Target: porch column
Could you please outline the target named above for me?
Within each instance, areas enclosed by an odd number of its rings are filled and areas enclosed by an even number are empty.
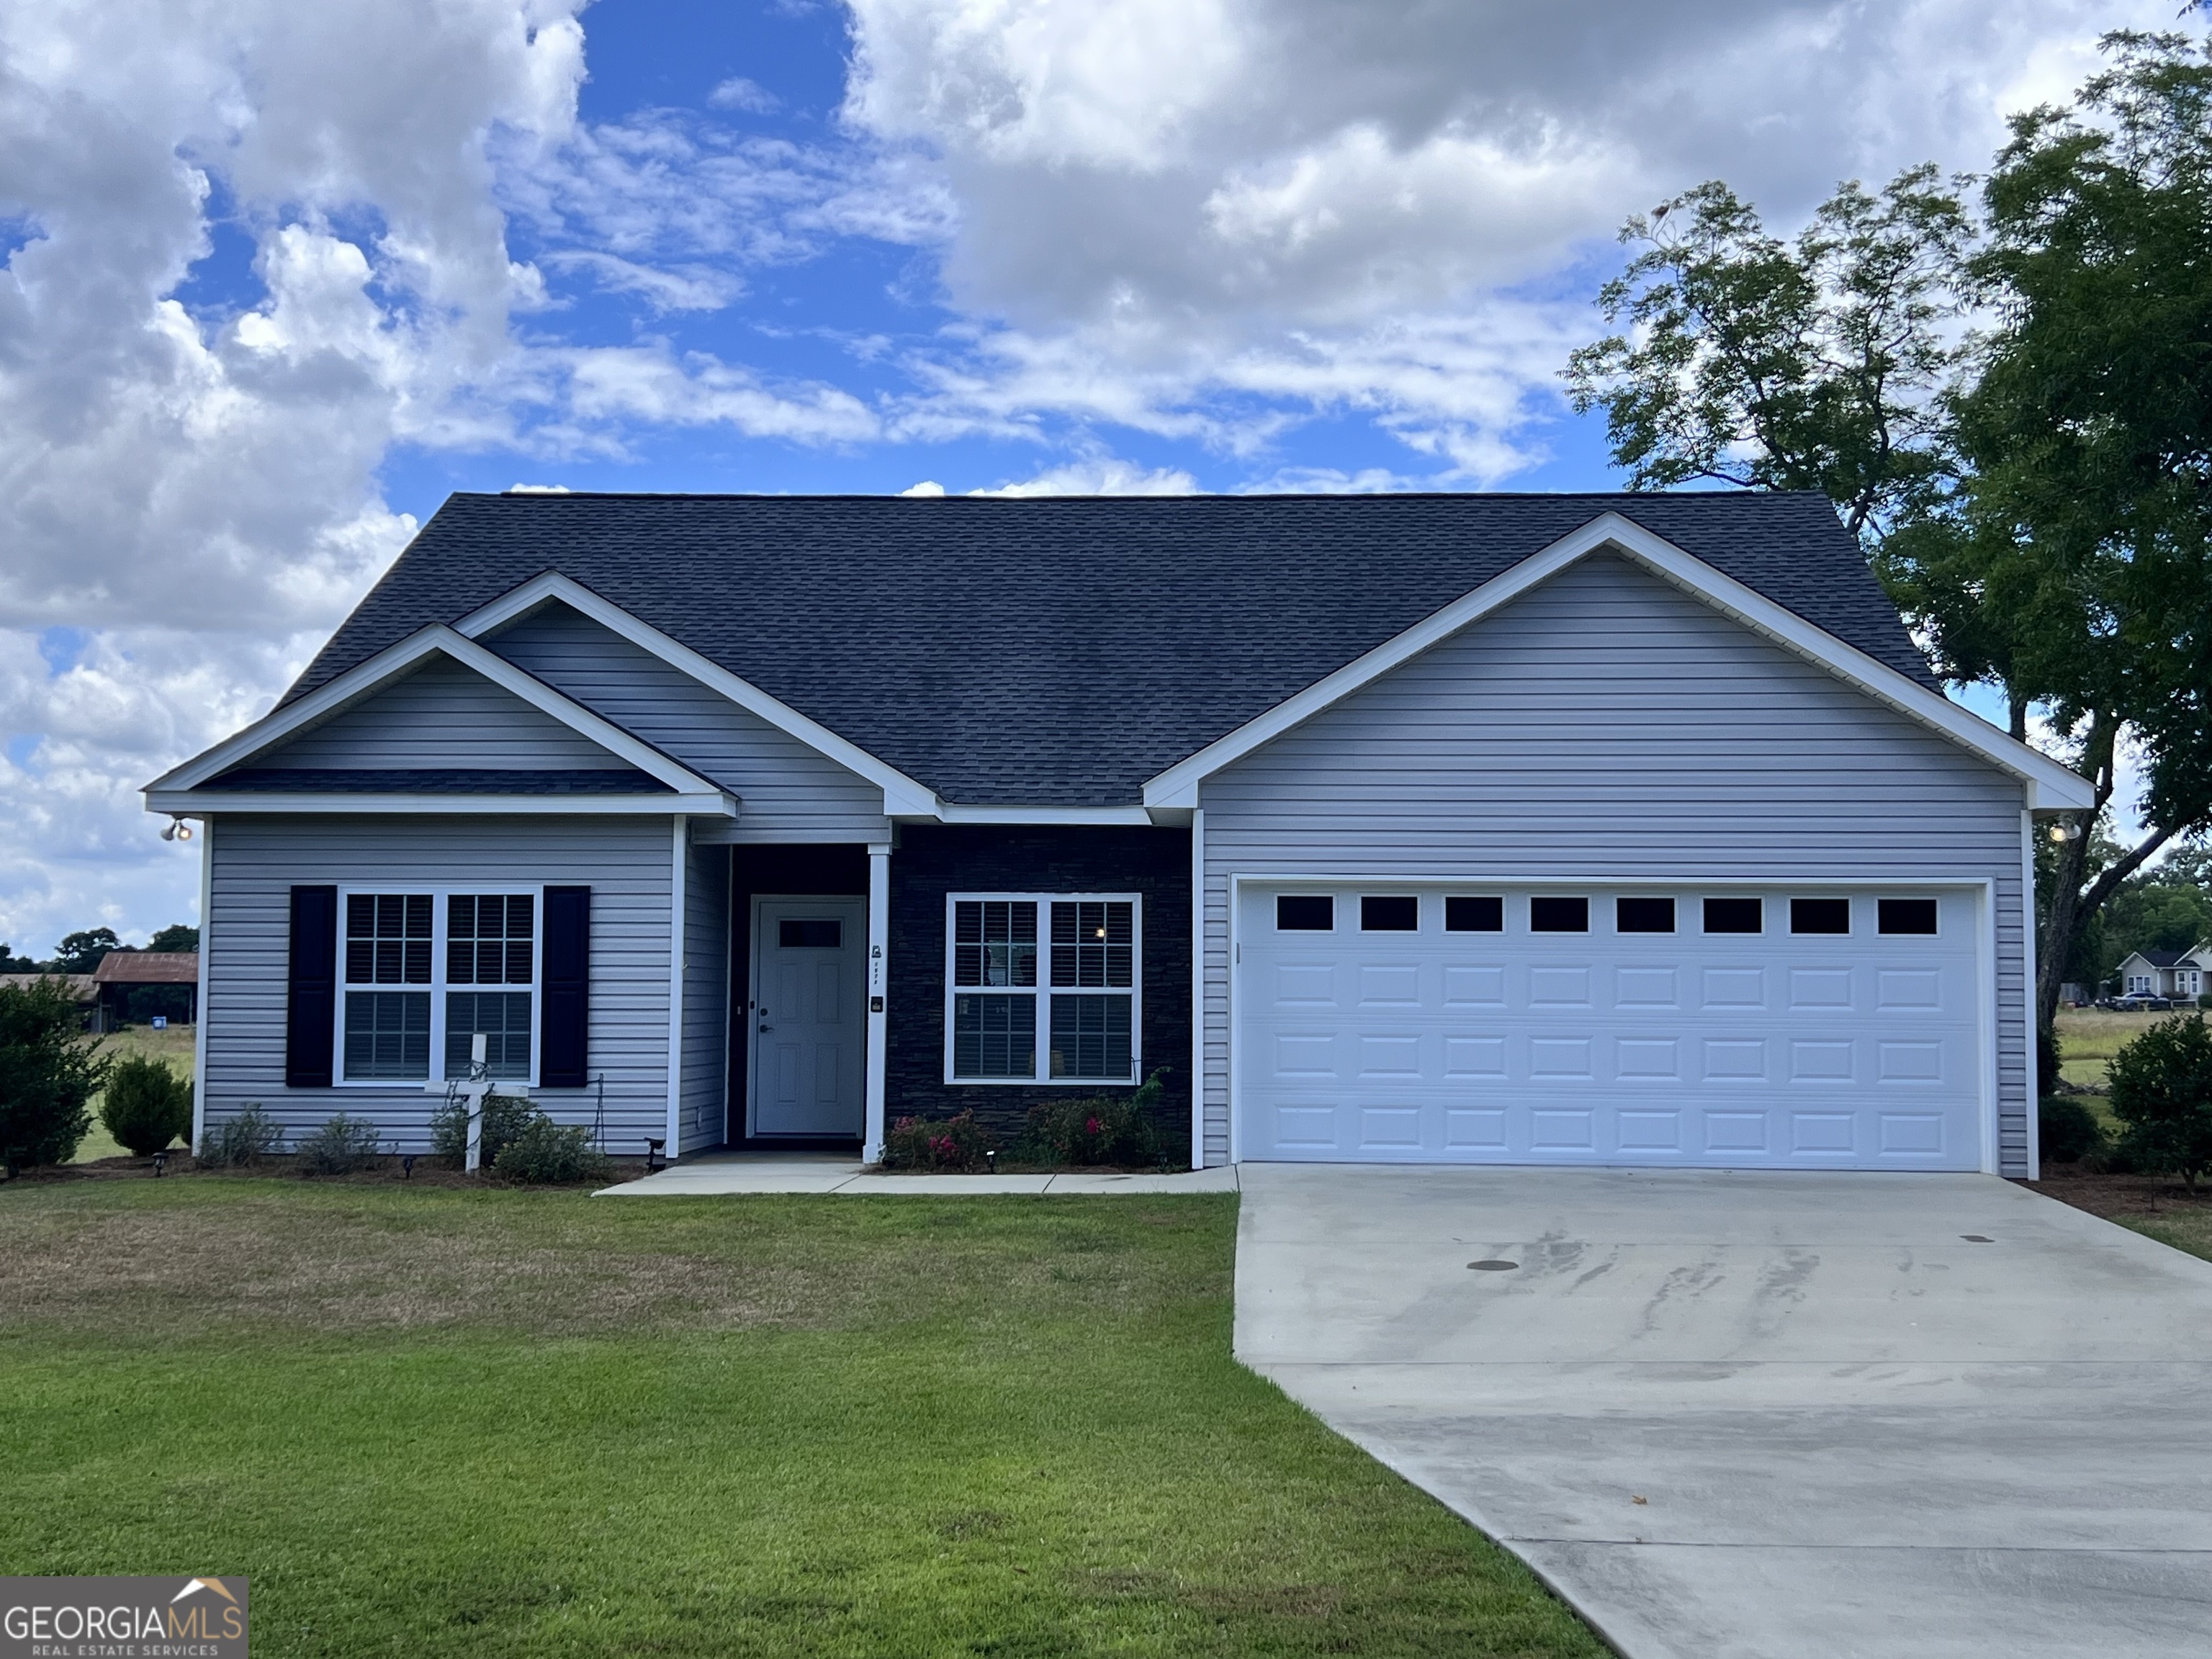
[[[882,1154],[886,1125],[887,986],[890,844],[869,843],[867,1004],[864,1159],[872,1162]]]

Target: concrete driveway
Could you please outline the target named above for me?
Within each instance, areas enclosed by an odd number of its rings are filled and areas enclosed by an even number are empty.
[[[1332,1425],[1515,1551],[1633,1659],[1874,1656],[2172,1656],[2212,1652],[2212,1266],[1990,1176],[1398,1169],[1246,1164],[1237,1273],[1237,1353]]]

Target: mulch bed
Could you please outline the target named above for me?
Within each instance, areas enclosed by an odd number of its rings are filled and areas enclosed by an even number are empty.
[[[2191,1195],[2178,1176],[2082,1172],[2069,1165],[2047,1166],[2043,1180],[2020,1183],[2044,1194],[2107,1219],[2163,1215],[2212,1213],[2212,1183],[2203,1184]]]

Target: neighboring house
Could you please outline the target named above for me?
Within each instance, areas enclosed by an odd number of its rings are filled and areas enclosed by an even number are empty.
[[[180,1021],[191,1024],[196,1013],[200,963],[196,952],[115,950],[103,957],[91,976],[99,994],[101,1030],[118,1028],[131,1013],[131,992],[156,987],[173,994],[159,1002],[173,1006]],[[155,1012],[166,1012],[166,1006],[157,1006]]]
[[[2187,951],[2151,950],[2134,951],[2122,960],[2115,971],[2124,994],[2195,1000],[2205,992],[2208,974],[2212,974],[2212,945],[2201,945]]]
[[[483,1036],[488,1064],[567,1122],[599,1122],[617,1150],[829,1139],[877,1148],[890,1118],[975,1111],[1005,1146],[1034,1103],[1124,1090],[1164,1069],[1164,1127],[1192,1163],[1251,1159],[2033,1170],[2025,881],[2033,815],[2091,806],[2083,780],[1946,700],[1827,502],[1808,494],[1012,500],[518,495],[451,498],[268,717],[149,787],[149,809],[204,820],[203,1117],[258,1103],[295,1129],[345,1109],[420,1148],[436,1097]]]

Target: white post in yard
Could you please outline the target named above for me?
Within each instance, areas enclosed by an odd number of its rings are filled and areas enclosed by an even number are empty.
[[[489,1077],[487,1035],[480,1032],[471,1035],[471,1060],[465,1079],[432,1079],[425,1084],[426,1093],[444,1092],[449,1103],[457,1101],[465,1104],[467,1111],[465,1170],[472,1174],[481,1168],[483,1115],[484,1097],[499,1091],[499,1085]],[[528,1099],[526,1089],[512,1085],[507,1091],[518,1099]]]
[[[873,1163],[881,1156],[886,1124],[886,1094],[888,961],[890,845],[887,843],[869,844],[868,936],[864,1161]]]

